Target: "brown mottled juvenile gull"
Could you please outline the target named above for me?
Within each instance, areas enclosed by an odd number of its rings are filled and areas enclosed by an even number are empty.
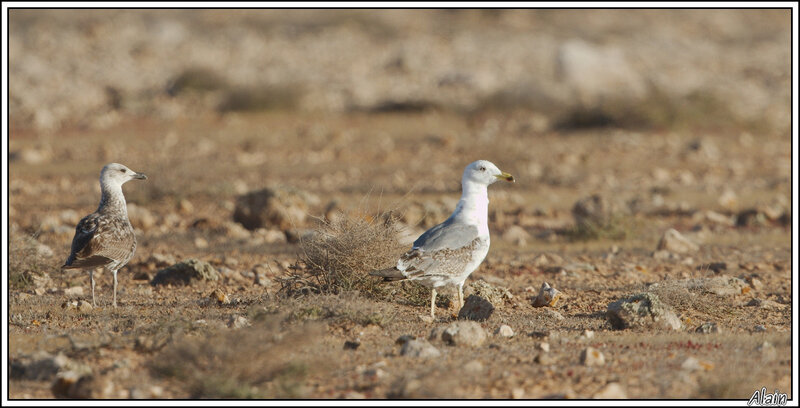
[[[95,307],[95,290],[94,269],[105,267],[113,273],[113,306],[116,307],[117,271],[125,265],[132,257],[136,248],[135,234],[128,217],[126,202],[122,190],[122,185],[126,182],[133,179],[146,179],[146,174],[134,172],[122,164],[110,163],[103,167],[100,176],[100,182],[102,194],[98,209],[93,213],[81,219],[77,226],[71,248],[71,252],[62,269],[89,269],[92,289],[92,303]]]
[[[432,289],[431,306],[431,316],[435,318],[435,300],[438,287],[455,284],[458,288],[459,307],[463,307],[463,285],[468,276],[477,269],[488,253],[490,242],[488,223],[488,201],[487,186],[500,179],[514,182],[513,176],[498,169],[492,162],[479,160],[470,164],[465,168],[462,178],[462,196],[451,216],[442,223],[433,227],[421,235],[413,244],[412,249],[401,256],[395,267],[378,271],[371,271],[370,275],[383,277],[385,281],[410,279]]]

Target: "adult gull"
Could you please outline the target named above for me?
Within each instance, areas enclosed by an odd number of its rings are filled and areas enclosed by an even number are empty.
[[[413,244],[412,249],[402,255],[394,267],[369,273],[374,276],[383,277],[385,281],[392,281],[409,279],[432,289],[431,304],[431,316],[435,318],[435,301],[438,287],[457,285],[459,308],[464,307],[463,286],[468,276],[477,269],[488,253],[490,242],[490,236],[488,226],[488,201],[487,186],[499,180],[514,182],[513,176],[500,170],[491,161],[479,160],[470,164],[465,168],[462,178],[462,196],[455,209],[448,219],[423,233]]]

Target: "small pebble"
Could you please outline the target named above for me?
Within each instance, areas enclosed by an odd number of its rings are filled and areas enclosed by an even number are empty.
[[[592,347],[588,347],[582,351],[581,356],[581,361],[583,365],[590,366],[599,366],[605,364],[605,359],[603,353],[596,349]]]
[[[512,328],[506,324],[502,325],[496,330],[495,334],[500,336],[503,337],[509,338],[514,336],[514,332]]]

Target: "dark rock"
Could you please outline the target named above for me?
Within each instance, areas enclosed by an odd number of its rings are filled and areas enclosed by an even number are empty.
[[[161,285],[165,284],[180,285],[187,285],[191,284],[193,280],[201,280],[218,281],[219,275],[213,266],[206,262],[193,258],[191,258],[159,271],[150,283],[153,285]]]
[[[634,328],[657,328],[675,330],[680,330],[682,323],[669,305],[663,303],[659,300],[658,296],[652,293],[641,293],[628,298],[609,303],[606,315],[613,327],[617,329]]]
[[[495,309],[491,302],[484,298],[476,295],[471,295],[467,297],[464,305],[459,312],[458,317],[460,319],[464,319],[478,321],[485,321],[491,316]]]
[[[259,228],[274,226],[285,231],[303,223],[306,218],[309,207],[309,202],[319,201],[315,196],[299,190],[283,188],[267,188],[262,190],[252,191],[237,198],[233,216],[233,220],[240,223],[249,230],[255,230]]]

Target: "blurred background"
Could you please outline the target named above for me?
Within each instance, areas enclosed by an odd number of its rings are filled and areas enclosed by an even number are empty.
[[[534,114],[532,132],[598,126],[642,127],[768,125],[785,132],[789,127],[790,69],[790,10],[746,10],[11,10],[9,22],[10,54],[10,114],[12,127],[53,132],[67,126],[104,129],[130,115],[170,120],[188,115],[281,109],[332,113],[442,110],[461,113],[489,110],[524,109]]]

